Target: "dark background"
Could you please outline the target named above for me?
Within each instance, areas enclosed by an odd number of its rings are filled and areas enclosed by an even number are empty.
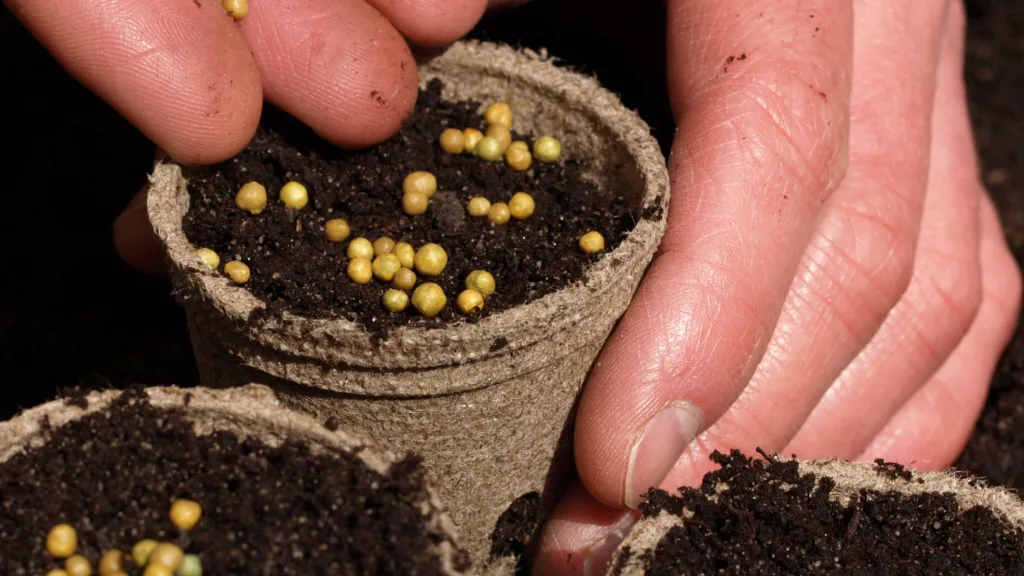
[[[187,337],[183,313],[170,297],[168,283],[132,272],[117,257],[111,242],[111,223],[142,184],[152,161],[153,146],[111,109],[70,79],[6,10],[0,12],[0,82],[9,104],[0,111],[0,132],[6,145],[0,231],[0,363],[7,374],[0,388],[0,420],[54,396],[63,387],[103,388],[134,383],[195,385],[198,379]],[[664,14],[661,1],[632,2],[624,13],[619,2],[543,0],[522,9],[485,21],[473,36],[538,48],[543,46],[573,67],[595,75],[648,121],[664,147],[674,131],[665,96]],[[969,34],[966,74],[985,181],[1000,208],[1008,238],[1018,255],[1024,253],[1024,164],[1024,1],[968,0]],[[984,415],[960,463],[963,468],[1010,486],[1024,487],[1024,340],[1018,335],[1001,362]]]

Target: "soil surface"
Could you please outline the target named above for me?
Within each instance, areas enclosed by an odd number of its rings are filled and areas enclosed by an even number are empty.
[[[103,553],[114,548],[129,553],[133,545],[144,538],[173,542],[201,558],[204,573],[242,575],[287,574],[291,575],[444,574],[438,559],[429,548],[447,537],[426,530],[418,503],[425,499],[424,472],[416,458],[395,462],[385,476],[370,469],[355,456],[314,454],[303,443],[287,442],[275,448],[251,438],[241,441],[231,432],[197,437],[183,409],[157,409],[150,405],[144,392],[132,389],[117,399],[109,410],[94,413],[52,431],[45,446],[18,454],[0,466],[0,575],[41,575],[58,565],[46,554],[45,537],[54,525],[66,522],[78,530],[79,550],[95,567]],[[196,501],[203,507],[202,519],[192,531],[181,532],[168,520],[169,505],[179,497]],[[142,574],[134,565],[128,574]]]
[[[1010,531],[989,511],[979,507],[962,511],[952,494],[926,494],[910,496],[864,491],[846,507],[828,498],[835,485],[831,479],[799,474],[797,462],[751,459],[734,450],[729,456],[715,452],[711,458],[723,468],[706,475],[700,488],[685,488],[677,496],[653,489],[641,507],[644,518],[656,517],[663,511],[679,517],[685,508],[694,515],[681,526],[671,528],[648,557],[646,575],[655,576],[686,574],[757,574],[767,576],[792,574],[953,575],[995,575],[1024,573],[1024,552],[1020,544],[1024,537],[1020,531]],[[877,472],[893,479],[908,481],[901,466],[880,462]]]
[[[435,81],[419,96],[414,113],[398,135],[380,145],[365,150],[345,151],[328,144],[289,116],[269,110],[256,137],[240,155],[220,165],[187,170],[192,203],[183,225],[193,245],[210,248],[227,258],[243,260],[253,272],[246,288],[266,302],[271,312],[287,311],[309,317],[342,317],[360,323],[372,331],[410,323],[430,326],[483,317],[536,299],[581,279],[585,265],[601,255],[588,256],[578,246],[579,237],[596,229],[607,239],[607,250],[613,249],[641,215],[631,213],[622,197],[606,197],[580,175],[586,160],[572,157],[572,150],[563,150],[563,160],[549,164],[535,161],[527,172],[512,171],[504,161],[488,162],[470,154],[449,154],[440,149],[437,138],[445,128],[487,128],[477,102],[450,103],[440,100],[441,82]],[[426,320],[411,305],[403,313],[388,313],[380,299],[391,283],[376,280],[360,285],[346,277],[348,241],[331,244],[324,235],[324,223],[331,218],[346,218],[352,231],[349,239],[386,237],[418,247],[430,242],[443,246],[449,261],[440,277],[419,276],[419,282],[434,282],[443,287],[449,303],[437,317]],[[472,197],[483,196],[494,202],[506,202],[517,191],[527,191],[537,204],[531,217],[494,226],[484,217],[468,216],[465,206]],[[425,215],[410,216],[401,211],[402,180],[413,171],[427,170],[437,177],[438,188]],[[479,315],[464,315],[454,305],[468,274],[477,268],[493,273],[497,286]],[[267,209],[255,216],[234,206],[235,192],[249,181],[257,181],[268,189]],[[276,199],[278,189],[291,179],[300,182],[308,188],[310,204],[298,212]],[[532,147],[532,139],[513,133],[514,140],[524,140]]]

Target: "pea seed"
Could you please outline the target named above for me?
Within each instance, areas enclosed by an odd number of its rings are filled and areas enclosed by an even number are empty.
[[[421,247],[415,256],[414,261],[417,272],[425,276],[439,276],[443,271],[448,261],[448,256],[442,247],[433,243],[428,243]]]
[[[484,296],[475,290],[467,289],[460,293],[457,299],[457,306],[462,313],[467,314],[476,314],[482,310],[484,303]]]
[[[101,557],[98,568],[100,576],[116,576],[123,571],[124,567],[123,553],[119,550],[110,550]]]
[[[489,136],[484,136],[475,147],[475,154],[482,159],[489,161],[498,161],[502,156],[502,147],[500,142],[496,139]]]
[[[382,298],[383,305],[391,312],[396,313],[405,310],[409,302],[409,297],[404,291],[396,289],[389,289],[384,294]]]
[[[467,128],[463,131],[464,139],[464,151],[468,153],[474,153],[478,144],[484,136],[480,130],[473,128]]]
[[[235,284],[241,285],[246,283],[250,279],[251,273],[250,269],[247,265],[240,261],[230,261],[224,265],[224,271]]]
[[[181,530],[191,530],[200,520],[202,513],[202,509],[201,505],[193,501],[184,499],[180,499],[173,502],[169,513],[172,523]]]
[[[279,196],[280,200],[287,206],[295,210],[300,210],[308,204],[308,192],[305,186],[300,183],[294,181],[290,181],[284,185],[280,191]]]
[[[147,565],[150,554],[159,543],[154,540],[148,538],[137,543],[132,550],[132,557],[135,564],[140,567]]]
[[[394,252],[402,266],[410,269],[414,267],[415,250],[412,245],[404,242],[399,242],[395,245]]]
[[[493,224],[503,225],[509,221],[511,215],[509,206],[502,202],[498,202],[491,205],[487,215],[489,221]]]
[[[562,149],[561,143],[556,139],[550,135],[546,135],[536,140],[533,146],[533,155],[538,161],[546,163],[556,162],[560,157]]]
[[[602,235],[596,231],[590,231],[582,236],[579,241],[580,248],[586,253],[592,255],[602,251],[605,249],[605,241]]]
[[[495,279],[491,273],[483,270],[473,270],[467,277],[465,281],[465,287],[478,292],[486,298],[495,292],[496,286]]]
[[[65,562],[65,569],[69,576],[92,576],[92,567],[88,560],[83,555],[76,554],[67,558]]]
[[[374,253],[374,249],[372,243],[366,238],[360,237],[351,241],[348,246],[346,252],[347,257],[351,259],[360,258],[364,258],[368,259],[373,257]]]
[[[236,206],[255,215],[259,214],[265,209],[267,202],[267,193],[266,189],[262,184],[252,181],[242,186],[236,194],[235,201]]]
[[[220,262],[220,258],[216,252],[208,248],[200,248],[196,250],[197,256],[202,260],[203,264],[211,270],[215,271],[219,268]]]
[[[167,542],[157,544],[152,550],[149,555],[148,562],[149,565],[157,565],[166,567],[172,571],[178,568],[183,558],[183,551],[177,546]]]
[[[67,524],[59,524],[52,528],[47,536],[46,543],[47,550],[52,557],[61,559],[67,558],[74,554],[78,544],[77,533],[74,528]]]
[[[436,316],[444,307],[446,303],[446,298],[443,291],[440,286],[434,283],[425,283],[417,287],[413,294],[412,301],[414,306],[421,315],[428,318]]]
[[[358,257],[350,260],[347,269],[347,274],[350,279],[359,284],[365,284],[370,282],[373,276],[372,265],[371,261],[367,258]]]
[[[437,182],[436,178],[432,173],[425,171],[415,171],[406,176],[403,182],[403,193],[407,194],[414,193],[424,194],[429,199],[437,190]]]
[[[535,208],[535,202],[530,194],[523,192],[518,192],[513,195],[508,204],[510,215],[519,220],[523,220],[533,215]]]
[[[490,125],[498,125],[510,130],[513,120],[513,116],[510,106],[504,102],[496,102],[488,107],[485,113],[485,120]]]
[[[183,558],[181,564],[175,573],[175,576],[202,576],[203,573],[201,561],[198,555],[192,554],[186,554]]]
[[[404,213],[411,216],[421,215],[426,212],[429,204],[429,199],[426,195],[416,192],[412,192],[403,194],[402,203],[402,208]]]
[[[372,270],[374,277],[381,281],[388,282],[392,281],[397,271],[402,267],[398,257],[393,254],[384,254],[374,259],[372,263]]]
[[[491,202],[486,198],[481,196],[477,196],[470,199],[467,205],[467,210],[470,215],[476,217],[482,217],[487,215],[491,207]]]
[[[350,233],[350,227],[348,223],[345,219],[337,218],[329,220],[325,223],[325,234],[329,242],[336,243],[340,243],[349,237]]]
[[[396,288],[402,290],[412,290],[415,286],[417,278],[416,274],[410,269],[406,267],[401,267],[395,274],[392,281],[392,285]]]
[[[490,125],[485,134],[486,137],[491,137],[497,140],[501,146],[501,153],[504,154],[511,144],[512,138],[511,133],[508,128],[500,125]]]
[[[443,131],[440,136],[439,141],[441,147],[446,153],[453,154],[461,154],[465,148],[465,136],[463,132],[454,128],[450,128]]]
[[[240,20],[246,16],[248,11],[248,4],[247,0],[222,0],[222,6],[226,9],[230,16],[236,20]]]

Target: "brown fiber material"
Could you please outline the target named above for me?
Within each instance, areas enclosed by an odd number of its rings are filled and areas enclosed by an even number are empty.
[[[630,300],[661,239],[666,210],[650,210],[657,216],[642,220],[623,242],[589,269],[582,281],[517,308],[470,323],[434,328],[398,327],[379,343],[362,327],[346,320],[313,319],[294,316],[250,318],[264,303],[202,265],[181,229],[190,202],[179,165],[161,160],[151,176],[148,203],[150,219],[167,252],[176,294],[185,305],[201,377],[208,386],[228,386],[257,381],[272,386],[284,404],[324,417],[335,416],[346,428],[365,434],[393,451],[419,453],[476,562],[483,565],[496,519],[517,496],[544,488],[556,455],[568,452],[566,432],[572,404],[597,353]],[[507,101],[516,112],[516,128],[525,133],[558,135],[567,154],[587,157],[593,164],[592,177],[602,190],[627,197],[638,214],[659,202],[668,206],[669,182],[664,159],[647,126],[595,80],[555,66],[541,55],[483,43],[460,42],[420,67],[421,84],[440,77],[448,100]]]
[[[960,505],[961,513],[978,506],[987,508],[1013,528],[1024,529],[1024,502],[1015,494],[1001,487],[988,486],[980,479],[967,479],[950,472],[912,472],[912,478],[908,479],[882,474],[873,464],[835,460],[822,461],[805,461],[799,463],[799,473],[831,478],[836,484],[830,495],[831,499],[845,506],[850,503],[850,498],[865,490],[887,493],[897,492],[908,496],[926,493],[953,493]],[[622,565],[621,576],[642,576],[646,569],[648,552],[653,551],[664,536],[673,528],[682,524],[684,520],[663,510],[659,515],[642,520],[634,526],[609,563],[608,575],[613,574],[616,566]],[[629,555],[621,559],[623,552]]]
[[[284,408],[270,389],[261,385],[252,384],[224,390],[197,388],[154,387],[146,389],[152,406],[159,408],[185,408],[197,434],[207,435],[217,431],[230,431],[242,438],[254,436],[270,446],[279,446],[285,439],[304,442],[316,451],[353,453],[370,468],[384,475],[394,461],[392,454],[378,450],[365,441],[341,431],[330,431],[313,418]],[[87,396],[88,407],[84,409],[61,400],[56,400],[23,412],[9,421],[0,423],[0,463],[25,450],[44,444],[47,436],[42,423],[46,421],[49,428],[56,428],[86,415],[108,408],[120,391],[93,392]],[[438,543],[436,551],[447,574],[457,576],[463,573],[455,569],[454,526],[437,497],[431,491],[432,497],[420,504],[429,525],[451,538]]]

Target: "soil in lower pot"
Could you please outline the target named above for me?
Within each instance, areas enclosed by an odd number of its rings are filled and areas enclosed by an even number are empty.
[[[587,264],[613,248],[644,214],[634,213],[621,196],[601,192],[584,177],[587,159],[574,157],[572,150],[563,150],[557,162],[543,162],[534,156],[528,170],[515,171],[504,158],[490,162],[471,153],[449,153],[441,148],[439,137],[447,129],[488,129],[482,103],[441,101],[441,82],[435,79],[420,94],[413,114],[398,134],[376,147],[351,152],[334,147],[279,111],[268,110],[253,142],[236,157],[213,167],[185,168],[191,203],[182,226],[192,245],[211,249],[220,256],[220,271],[228,260],[241,259],[252,271],[244,286],[268,304],[269,313],[287,311],[306,317],[347,318],[379,334],[393,326],[411,324],[437,326],[454,321],[473,320],[534,300],[581,279]],[[442,288],[449,302],[436,317],[425,318],[410,304],[403,312],[391,313],[382,306],[382,296],[392,283],[374,280],[362,285],[347,277],[349,242],[361,236],[371,241],[384,237],[419,248],[427,243],[437,243],[447,252],[448,262],[440,276],[419,276],[417,283],[434,282]],[[521,221],[514,217],[504,224],[492,224],[487,216],[471,216],[467,204],[479,195],[493,203],[506,202],[521,190],[533,196],[535,212]],[[403,211],[403,180],[415,170],[435,174],[438,191],[431,197],[426,214],[410,215]],[[497,285],[479,313],[460,313],[455,302],[472,270],[490,271]],[[245,184],[256,181],[266,188],[266,209],[254,215],[236,206],[235,195]],[[296,211],[278,200],[280,188],[290,181],[300,182],[308,191],[308,205]],[[329,242],[324,231],[327,220],[346,219],[351,232],[343,242]],[[604,251],[590,255],[580,248],[580,238],[589,231],[598,231],[606,241]],[[513,119],[512,140],[521,140],[532,150],[535,136],[516,134]]]
[[[130,560],[134,546],[145,539],[171,543],[198,557],[204,574],[261,575],[446,574],[431,547],[447,537],[424,528],[424,512],[419,504],[427,497],[423,471],[415,457],[394,462],[385,474],[377,473],[352,453],[313,453],[307,444],[287,440],[275,448],[251,436],[242,441],[231,431],[197,436],[183,409],[156,408],[142,390],[124,392],[108,407],[49,431],[45,444],[18,453],[0,464],[0,575],[42,575],[65,564],[48,553],[47,535],[58,524],[67,524],[77,531],[76,553],[85,556],[96,575],[102,555],[112,550],[122,550],[124,573],[139,576],[143,571]],[[178,498],[195,502],[202,508],[198,524],[184,531],[171,522],[170,507]]]
[[[700,488],[682,488],[677,496],[658,489],[650,491],[641,507],[644,521],[661,517],[672,526],[642,558],[642,572],[648,575],[747,574],[780,575],[788,574],[955,575],[1024,574],[1024,535],[981,505],[963,511],[954,493],[925,492],[911,495],[863,490],[845,506],[830,496],[837,484],[829,478],[801,473],[796,460],[751,459],[735,451],[728,455],[715,452],[711,458],[722,467],[706,475]],[[877,461],[876,473],[896,481],[923,482],[899,465]],[[622,569],[633,554],[623,548],[610,574],[637,573],[641,571]]]

